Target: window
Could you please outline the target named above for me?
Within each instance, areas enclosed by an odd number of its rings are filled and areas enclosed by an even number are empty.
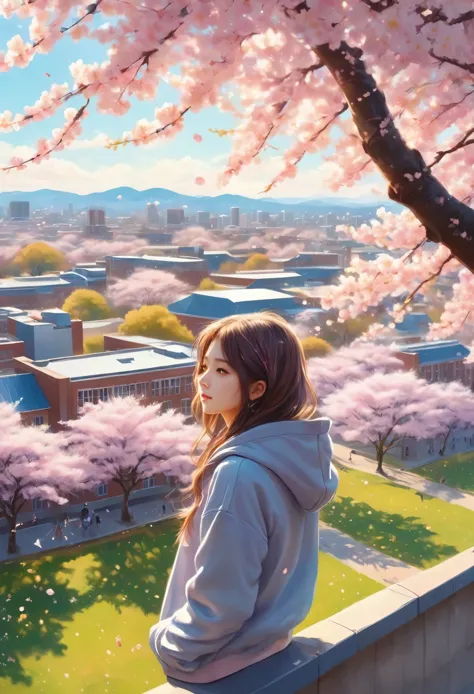
[[[100,401],[107,401],[113,397],[125,397],[130,395],[134,395],[138,397],[146,396],[147,392],[147,382],[141,382],[140,383],[124,384],[120,384],[114,387],[97,388],[78,391],[78,408],[82,408],[85,403],[91,403],[96,404]]]
[[[106,401],[111,398],[113,393],[113,389],[109,387],[110,388],[99,388],[83,390],[78,390],[78,408],[82,408],[85,403],[91,403],[96,404],[100,401]]]
[[[33,421],[34,426],[40,426],[44,424],[44,417],[43,415],[39,415],[34,417],[34,423]]]
[[[434,372],[433,376],[433,380],[437,383],[440,379],[440,366],[439,364],[435,364],[433,367]]]
[[[33,511],[38,511],[43,510],[49,508],[49,504],[50,503],[45,500],[38,498],[34,498],[32,504]]]
[[[144,478],[143,481],[143,488],[146,489],[153,488],[157,486],[155,476],[150,476],[152,477]]]
[[[192,375],[189,375],[184,377],[184,392],[187,393],[191,393],[193,390],[193,379]]]
[[[147,382],[140,382],[142,383],[122,384],[118,385],[114,387],[114,397],[126,397],[131,395],[139,397],[144,397],[147,393]]]
[[[181,378],[175,377],[177,378],[171,378],[163,379],[152,381],[152,395],[155,397],[159,396],[163,396],[175,394],[180,394],[180,384]]]
[[[108,492],[108,484],[104,483],[102,483],[98,485],[97,490],[97,496],[106,496]]]
[[[405,457],[408,457],[409,455],[409,450],[408,446],[405,446]]]
[[[192,399],[188,398],[185,398],[181,400],[181,410],[182,414],[186,416],[190,416],[191,414],[191,405]]]
[[[165,412],[172,408],[172,401],[170,400],[162,401],[161,412]]]

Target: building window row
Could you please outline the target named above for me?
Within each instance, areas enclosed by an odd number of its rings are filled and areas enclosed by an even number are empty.
[[[91,403],[96,404],[100,401],[107,401],[113,397],[124,397],[132,395],[140,397],[144,397],[148,395],[148,382],[139,382],[141,383],[122,384],[112,387],[107,387],[78,390],[78,407],[81,408],[86,403]],[[183,393],[192,393],[193,387],[193,378],[190,374],[189,376],[168,378],[164,379],[154,380],[151,383],[151,393],[152,397],[161,397],[169,395],[181,394],[181,382],[183,379]]]

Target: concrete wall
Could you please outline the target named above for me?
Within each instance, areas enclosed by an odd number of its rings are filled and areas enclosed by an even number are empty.
[[[151,690],[149,694],[263,694],[471,694],[474,690],[474,547],[433,568],[420,573],[402,583],[393,585],[300,632],[285,650],[216,683],[196,685],[173,681]]]

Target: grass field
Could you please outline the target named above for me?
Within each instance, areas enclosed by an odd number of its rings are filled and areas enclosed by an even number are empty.
[[[420,568],[428,568],[474,545],[474,514],[467,509],[427,496],[422,497],[419,492],[394,484],[380,476],[365,473],[354,469],[339,468],[340,482],[336,498],[322,511],[322,520],[361,541],[393,557]]]
[[[474,452],[472,451],[451,456],[429,464],[417,468],[413,470],[414,473],[434,481],[439,482],[442,477],[446,478],[446,485],[469,492],[474,493]]]
[[[148,644],[149,627],[157,621],[167,579],[174,557],[175,521],[167,521],[124,533],[118,536],[36,557],[0,564],[0,616],[2,620],[0,643],[0,691],[13,694],[140,694],[166,681],[164,675]],[[324,618],[385,587],[349,568],[330,556],[321,553],[316,597],[310,612],[300,629]],[[121,646],[117,646],[116,637],[121,638]]]

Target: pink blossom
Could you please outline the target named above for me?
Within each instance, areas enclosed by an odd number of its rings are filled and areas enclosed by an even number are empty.
[[[128,520],[128,498],[130,493],[144,479],[156,474],[172,475],[188,483],[193,467],[189,449],[201,430],[196,424],[184,424],[185,416],[175,410],[161,411],[161,403],[146,405],[133,397],[126,397],[84,406],[82,414],[79,418],[66,423],[66,448],[82,458],[90,485],[113,479],[119,480],[124,492],[123,519]]]
[[[195,180],[196,185],[203,185],[205,184],[205,180],[204,178],[199,176],[200,177],[196,177]]]
[[[201,135],[197,133],[196,132],[193,136],[193,140],[198,143],[202,142],[203,139]]]
[[[143,305],[150,305],[161,304],[165,306],[192,292],[192,287],[170,273],[165,271],[152,269],[137,269],[129,277],[117,280],[110,285],[107,292],[107,297],[114,306],[121,307],[138,308]]]
[[[333,431],[346,441],[372,445],[375,449],[378,465],[377,469],[381,472],[384,455],[396,445],[400,445],[404,437],[428,439],[442,432],[445,413],[443,403],[438,403],[434,397],[430,397],[430,385],[410,372],[402,371],[389,373],[376,373],[362,380],[348,383],[325,399],[321,412],[333,420]]]

